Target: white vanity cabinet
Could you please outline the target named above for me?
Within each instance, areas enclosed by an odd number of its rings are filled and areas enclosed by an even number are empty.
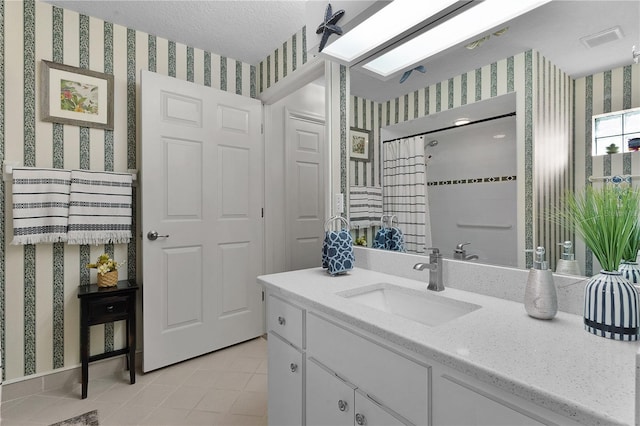
[[[269,332],[268,337],[268,417],[271,425],[298,426],[304,424],[303,408],[304,404],[304,381],[305,359],[303,348],[304,334],[303,326],[304,316],[304,311],[300,308],[273,296],[268,296],[267,320]]]
[[[401,421],[378,403],[372,400],[354,385],[345,380],[313,359],[309,359],[307,363],[306,376],[307,397],[306,412],[306,426],[320,426],[361,425],[400,426],[411,423]]]
[[[536,406],[513,395],[446,368],[440,367],[434,371],[432,396],[433,400],[432,420],[434,425],[443,426],[458,426],[463,425],[486,426],[530,426],[553,425],[576,426],[580,424],[567,418]]]
[[[405,425],[461,426],[465,425],[518,426],[558,425],[577,426],[579,423],[430,359],[394,345],[383,338],[362,330],[324,313],[270,295],[268,307],[269,341],[269,424],[274,425],[382,425],[386,426]]]

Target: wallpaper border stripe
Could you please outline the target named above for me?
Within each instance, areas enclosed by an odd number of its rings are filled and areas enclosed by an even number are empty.
[[[53,341],[53,361],[53,368],[60,368],[64,366],[64,250],[64,243],[53,243],[53,319],[52,323]],[[63,9],[54,6],[52,9],[52,58],[54,62],[62,63],[64,58],[64,46],[63,42],[64,32],[64,16]],[[57,123],[52,123],[52,166],[55,168],[64,168],[64,125]]]
[[[27,168],[35,166],[35,79],[35,18],[35,0],[23,0],[24,48],[24,92],[23,97],[24,101],[23,114],[24,144],[24,154],[23,163]],[[37,248],[33,245],[26,245],[24,249],[24,349],[24,375],[30,375],[36,373],[36,267],[35,260]]]

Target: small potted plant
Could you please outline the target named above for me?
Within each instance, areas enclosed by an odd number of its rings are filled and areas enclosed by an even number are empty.
[[[589,186],[581,193],[568,193],[565,199],[565,210],[558,215],[576,229],[602,266],[600,273],[590,278],[585,287],[584,316],[585,329],[596,335],[617,340],[638,341],[640,326],[640,320],[638,306],[640,302],[637,291],[618,269],[631,240],[637,231],[640,211],[640,191],[630,188],[617,188],[610,185],[597,189]],[[621,307],[626,307],[623,316]]]
[[[109,287],[116,286],[118,281],[118,268],[125,262],[118,262],[114,260],[107,254],[101,254],[98,258],[96,262],[87,264],[87,268],[93,268],[97,269],[97,283],[98,287]]]
[[[619,152],[619,150],[618,146],[614,143],[613,143],[606,147],[606,153],[609,154],[615,154]]]

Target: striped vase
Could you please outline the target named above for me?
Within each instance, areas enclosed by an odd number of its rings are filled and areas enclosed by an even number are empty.
[[[622,272],[616,271],[601,271],[600,273],[590,278],[585,287],[584,318],[585,329],[591,333],[614,340],[635,341],[639,338],[640,323],[639,298],[637,289],[624,278]]]
[[[636,286],[640,284],[640,267],[637,262],[630,262],[624,261],[620,263],[619,271],[623,273],[623,277],[627,279],[630,283],[636,285]]]

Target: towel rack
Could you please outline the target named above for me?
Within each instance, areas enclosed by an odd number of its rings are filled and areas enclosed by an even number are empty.
[[[339,220],[344,224],[346,229],[350,229],[349,223],[346,218],[345,218],[340,215],[336,215],[336,216],[330,218],[326,221],[325,222],[324,227],[325,231],[329,231],[329,230],[328,226],[333,222],[337,220]]]
[[[512,225],[508,224],[504,225],[496,224],[481,224],[461,223],[457,223],[458,228],[459,227],[466,228],[475,228],[496,229],[511,229]]]
[[[609,180],[617,176],[626,178],[627,177],[633,179],[640,178],[640,175],[614,175],[610,176],[597,176],[599,177],[593,176],[589,176],[588,178],[589,182]]]
[[[16,168],[22,167],[18,161],[14,161],[4,160],[3,163],[3,180],[6,182],[10,180],[9,176],[13,174],[13,169]],[[132,180],[135,182],[137,179],[138,169],[129,169],[126,171],[132,175]]]
[[[386,222],[385,218],[388,218],[388,223],[390,227],[393,227],[393,222],[395,218],[396,224],[396,226],[399,222],[397,216],[392,214],[383,214],[381,217],[380,221],[381,225],[381,228],[386,228],[387,220]]]

